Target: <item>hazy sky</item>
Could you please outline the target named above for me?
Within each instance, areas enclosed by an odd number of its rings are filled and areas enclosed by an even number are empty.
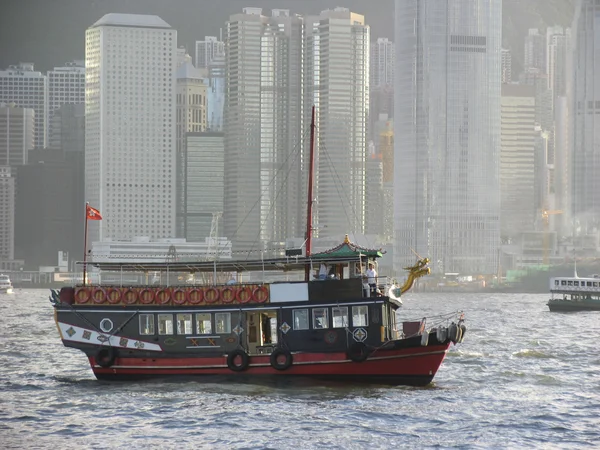
[[[0,0],[0,70],[21,61],[34,62],[37,70],[45,71],[73,59],[83,59],[85,30],[106,13],[157,14],[178,31],[178,43],[185,46],[192,55],[194,40],[200,40],[206,35],[217,35],[230,14],[241,11],[244,6],[261,7],[267,10],[275,8],[286,9],[299,14],[315,14],[325,9],[343,6],[366,16],[373,37],[385,36],[393,40],[393,0],[164,0]]]

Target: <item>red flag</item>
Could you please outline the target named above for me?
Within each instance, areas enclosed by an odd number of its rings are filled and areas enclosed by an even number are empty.
[[[86,219],[89,220],[102,220],[102,216],[98,210],[88,205],[86,205]]]

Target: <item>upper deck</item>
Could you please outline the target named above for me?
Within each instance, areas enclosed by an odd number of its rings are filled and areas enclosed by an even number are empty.
[[[550,279],[550,292],[600,292],[600,278],[593,276],[595,277],[555,277]]]

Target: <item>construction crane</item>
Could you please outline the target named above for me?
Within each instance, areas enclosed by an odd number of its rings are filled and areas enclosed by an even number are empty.
[[[556,215],[564,213],[562,210],[549,210],[545,209],[542,211],[543,226],[544,228],[543,233],[543,264],[548,266],[549,260],[549,215]]]

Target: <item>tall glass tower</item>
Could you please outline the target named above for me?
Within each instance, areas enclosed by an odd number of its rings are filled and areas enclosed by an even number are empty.
[[[395,0],[396,56],[395,85],[394,211],[395,235],[394,264],[396,271],[415,261],[415,253],[430,258],[433,271],[438,273],[489,274],[496,273],[500,240],[500,186],[499,181],[502,0]]]

